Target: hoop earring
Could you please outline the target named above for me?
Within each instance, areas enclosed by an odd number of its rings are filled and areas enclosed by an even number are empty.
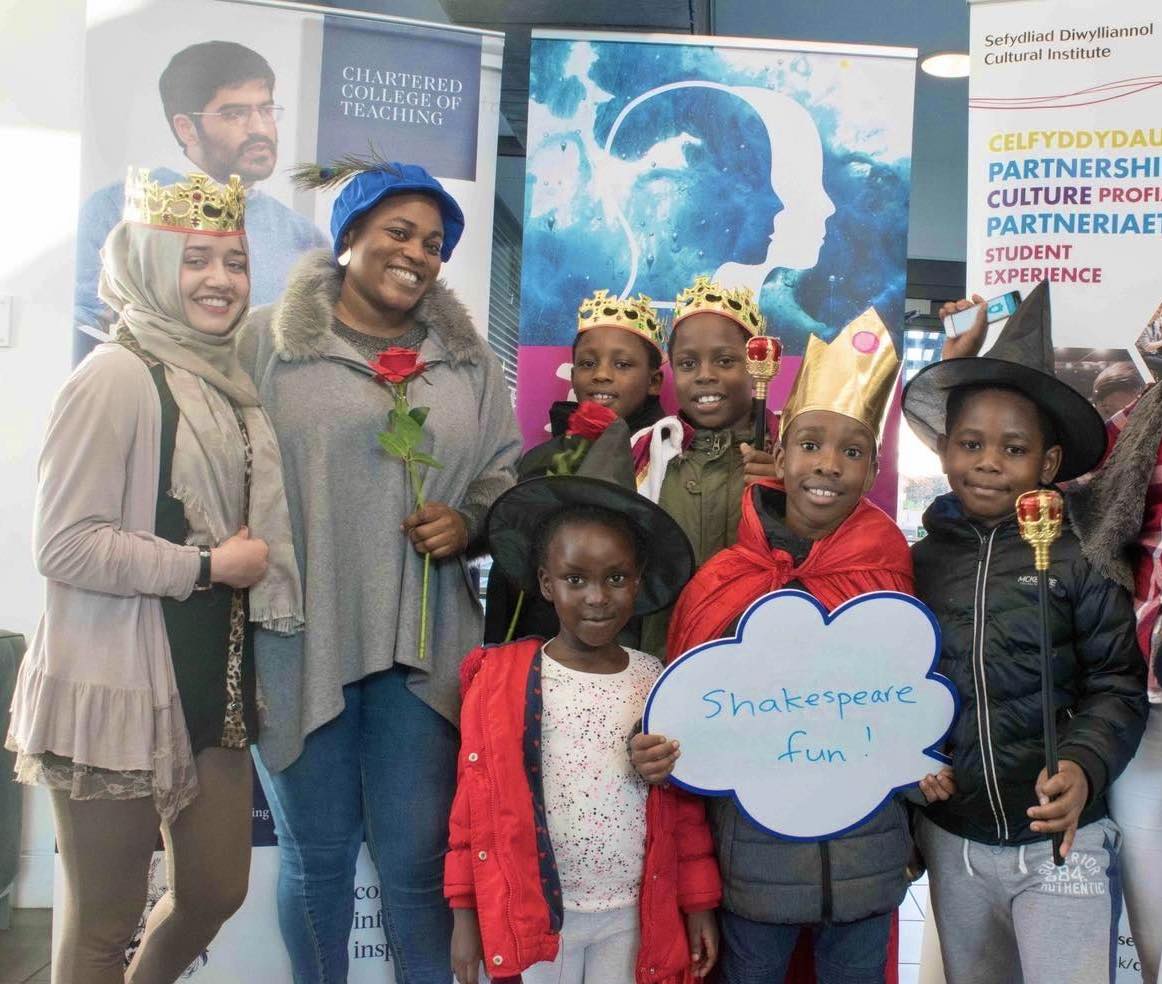
[[[351,259],[351,250],[348,246],[337,258],[337,262],[340,267],[345,268],[347,267]]]

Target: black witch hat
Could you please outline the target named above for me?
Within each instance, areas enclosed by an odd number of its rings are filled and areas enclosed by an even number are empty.
[[[1018,390],[1039,406],[1053,421],[1057,439],[1062,448],[1062,460],[1056,479],[1064,482],[1088,472],[1098,464],[1106,448],[1106,429],[1101,417],[1086,398],[1054,375],[1050,300],[1047,280],[1039,283],[1009,319],[987,356],[944,360],[928,365],[909,382],[903,393],[903,413],[916,435],[935,451],[938,437],[946,433],[946,410],[949,393],[958,387],[987,384]]]
[[[523,481],[498,497],[487,516],[488,541],[493,559],[510,579],[533,597],[540,597],[533,543],[543,523],[555,512],[573,506],[598,506],[622,515],[637,529],[646,552],[642,581],[635,604],[635,614],[646,614],[665,608],[674,601],[694,571],[694,554],[687,535],[670,515],[636,490],[626,424],[620,419],[606,429],[588,451],[577,474],[540,476]]]

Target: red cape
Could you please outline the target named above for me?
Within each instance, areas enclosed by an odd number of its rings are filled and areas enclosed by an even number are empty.
[[[751,485],[743,496],[742,513],[736,544],[715,554],[696,573],[681,594],[672,615],[667,638],[667,656],[671,659],[702,643],[721,637],[754,600],[795,580],[831,611],[850,598],[872,591],[891,590],[913,595],[913,569],[907,542],[894,522],[882,510],[864,499],[835,531],[813,544],[806,559],[798,567],[786,550],[771,550],[755,506]],[[815,979],[809,933],[802,935],[784,984],[814,984]],[[893,915],[885,975],[886,984],[898,982],[898,925]],[[755,484],[782,490],[780,482],[762,479]]]
[[[727,628],[761,595],[782,588],[794,579],[831,611],[852,597],[871,591],[890,590],[913,594],[912,562],[906,541],[893,521],[880,509],[863,498],[849,517],[831,534],[814,542],[806,559],[797,567],[787,551],[770,549],[754,501],[754,484],[782,490],[779,482],[765,479],[749,485],[743,499],[737,544],[718,552],[700,568],[682,592],[670,620],[666,651],[670,659],[698,645],[723,636]]]

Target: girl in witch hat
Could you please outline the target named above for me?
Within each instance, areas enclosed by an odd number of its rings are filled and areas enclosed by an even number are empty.
[[[527,984],[687,984],[706,975],[715,962],[718,937],[713,913],[722,891],[701,801],[670,788],[648,787],[630,766],[626,745],[662,666],[655,657],[618,645],[617,636],[631,617],[663,608],[673,601],[693,569],[692,548],[674,520],[636,491],[628,474],[628,487],[599,479],[565,475],[529,479],[499,498],[487,521],[492,555],[510,578],[553,604],[560,627],[548,641],[536,637],[472,651],[462,663],[461,745],[444,889],[455,914],[451,961],[460,984],[478,984],[482,961],[492,981],[522,979]],[[627,460],[629,442],[617,441]]]

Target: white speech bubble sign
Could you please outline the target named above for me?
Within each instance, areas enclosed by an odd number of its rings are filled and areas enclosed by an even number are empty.
[[[734,637],[707,642],[682,655],[667,667],[652,689],[643,718],[644,730],[679,740],[682,751],[671,780],[694,794],[733,797],[750,821],[783,839],[822,840],[838,836],[869,819],[898,790],[911,785],[948,762],[937,750],[951,727],[959,705],[953,683],[934,671],[940,650],[940,633],[934,614],[915,598],[896,592],[872,592],[851,599],[830,613],[813,596],[798,590],[782,590],[758,598],[741,617]]]

